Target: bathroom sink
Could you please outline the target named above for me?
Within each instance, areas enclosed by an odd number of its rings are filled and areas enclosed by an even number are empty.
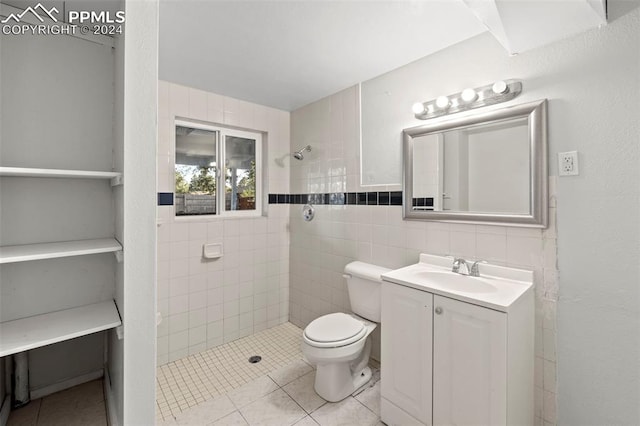
[[[406,286],[501,311],[506,312],[524,295],[533,290],[533,272],[519,269],[511,268],[484,263],[479,266],[480,277],[474,277],[452,272],[452,264],[453,260],[449,257],[421,254],[419,263],[382,274],[382,279],[387,282]]]
[[[482,278],[459,274],[451,272],[432,271],[416,270],[413,274],[417,280],[423,280],[429,282],[434,282],[434,284],[444,287],[449,288],[454,291],[460,291],[470,293],[488,293],[497,292],[498,288],[488,280]]]

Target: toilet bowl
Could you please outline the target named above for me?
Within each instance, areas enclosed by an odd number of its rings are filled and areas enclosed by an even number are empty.
[[[347,280],[350,301],[354,314],[336,313],[325,315],[314,320],[304,329],[302,343],[302,352],[306,359],[317,368],[314,387],[319,396],[330,402],[337,402],[356,392],[370,380],[372,373],[368,366],[371,350],[371,341],[370,336],[380,320],[380,275],[389,269],[360,262],[352,262],[346,266],[344,275]]]

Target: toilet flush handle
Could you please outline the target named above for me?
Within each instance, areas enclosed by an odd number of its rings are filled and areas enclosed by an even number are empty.
[[[352,278],[352,275],[350,274],[343,274],[343,276],[342,274],[343,278],[348,279]]]

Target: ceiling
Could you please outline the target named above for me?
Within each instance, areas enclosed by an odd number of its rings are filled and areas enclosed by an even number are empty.
[[[507,53],[520,53],[606,23],[606,0],[159,0],[159,74],[161,79],[260,104],[290,111],[363,81],[373,78],[489,30],[504,47]],[[115,11],[122,8],[122,0],[0,0],[3,3],[23,9],[41,2],[48,7],[56,7],[64,17],[69,10]]]
[[[505,48],[508,53],[518,53],[560,39],[606,22],[605,0],[321,0],[160,0],[160,34],[159,73],[161,79],[256,103],[290,111],[363,81],[370,79],[489,30]]]
[[[485,31],[485,27],[463,3],[458,1],[312,1],[192,1],[160,0],[160,78],[166,80],[281,109],[290,111],[350,86],[379,75]]]

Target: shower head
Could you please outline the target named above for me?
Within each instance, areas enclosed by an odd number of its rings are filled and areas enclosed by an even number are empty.
[[[311,151],[311,147],[312,146],[308,145],[307,146],[298,151],[297,151],[292,154],[294,158],[295,158],[298,160],[303,160],[304,158],[303,152],[305,152],[305,151],[309,152]]]

